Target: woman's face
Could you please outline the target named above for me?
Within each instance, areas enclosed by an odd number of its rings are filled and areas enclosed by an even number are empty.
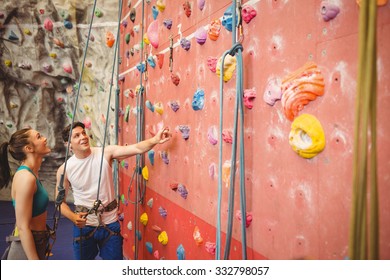
[[[43,156],[48,154],[52,151],[51,150],[47,145],[47,138],[42,135],[37,131],[36,130],[32,130],[29,132],[30,136],[30,142],[33,147],[35,153],[39,154]]]

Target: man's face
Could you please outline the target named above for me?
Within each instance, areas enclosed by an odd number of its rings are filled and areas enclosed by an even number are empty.
[[[78,151],[82,152],[90,149],[89,140],[89,138],[86,132],[83,128],[78,126],[79,127],[75,127],[72,131],[71,140],[71,147],[73,151],[73,152],[77,153]]]

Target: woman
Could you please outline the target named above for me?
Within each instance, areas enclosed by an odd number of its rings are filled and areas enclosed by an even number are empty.
[[[30,128],[26,128],[15,132],[11,137],[10,141],[0,144],[0,188],[6,187],[10,181],[11,177],[8,159],[8,150],[14,159],[20,161],[21,165],[17,170],[13,178],[11,191],[12,201],[15,209],[16,225],[14,236],[10,239],[21,240],[12,242],[8,254],[8,259],[30,259],[35,260],[42,259],[46,259],[46,252],[48,243],[49,235],[46,225],[48,199],[48,193],[42,185],[38,178],[38,173],[44,156],[50,153],[50,149],[47,145],[47,139],[37,131]]]

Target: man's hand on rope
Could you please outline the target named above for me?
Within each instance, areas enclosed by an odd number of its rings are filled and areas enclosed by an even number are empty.
[[[72,220],[75,225],[79,228],[81,228],[85,227],[86,223],[86,217],[88,213],[86,212],[77,212],[79,213],[74,213],[74,216]]]

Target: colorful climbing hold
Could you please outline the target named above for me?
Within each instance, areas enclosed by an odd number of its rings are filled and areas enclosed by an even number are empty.
[[[292,73],[287,76],[282,80],[282,84],[281,89],[283,93],[282,96],[281,101],[284,113],[287,119],[292,121],[304,107],[307,104],[311,101],[315,100],[318,96],[322,96],[324,93],[324,80],[323,76],[317,66],[314,62],[307,62],[306,64]]]
[[[182,197],[185,199],[186,199],[188,195],[188,191],[186,187],[182,184],[178,184],[177,191],[181,196]]]
[[[125,36],[125,40],[126,44],[129,44],[130,40],[130,33],[127,33]]]
[[[218,59],[217,57],[213,57],[209,56],[207,59],[207,63],[208,67],[209,68],[211,72],[215,73],[216,71],[216,70]]]
[[[176,252],[178,259],[179,260],[185,260],[185,252],[184,248],[182,244],[180,244],[177,249]]]
[[[64,27],[67,29],[72,29],[73,27],[73,25],[71,21],[65,20],[64,23]]]
[[[243,98],[244,104],[246,108],[251,109],[253,108],[253,102],[256,97],[256,92],[255,88],[251,88],[253,89],[246,89],[244,90],[244,94]]]
[[[162,53],[158,53],[160,54],[156,54],[156,58],[157,58],[159,68],[161,69],[163,65],[164,59],[164,54]]]
[[[185,3],[183,3],[183,8],[187,17],[190,17],[192,12],[190,3],[188,2],[190,1],[185,1]]]
[[[312,115],[308,114],[303,114],[295,118],[291,125],[291,130],[289,136],[289,142],[295,152],[300,156],[304,158],[312,158],[322,151],[325,147],[325,135],[321,124],[317,118]]]
[[[197,43],[201,45],[202,45],[206,42],[207,38],[207,33],[206,29],[202,26],[200,27],[199,27],[196,31],[194,35],[195,38]]]
[[[53,23],[51,19],[47,18],[44,20],[44,27],[46,30],[51,32],[52,30],[53,32]]]
[[[268,104],[272,106],[274,105],[276,101],[281,99],[282,94],[281,85],[281,80],[278,78],[270,78],[268,82],[265,90],[263,96],[264,101]]]
[[[153,150],[149,150],[148,152],[148,156],[150,163],[153,167],[154,164],[154,161],[155,151]]]
[[[149,57],[148,55],[147,62],[152,68],[155,68],[156,64],[153,56],[151,54]]]
[[[245,5],[242,9],[242,16],[244,21],[248,24],[257,14],[256,10],[251,6],[249,5]]]
[[[246,216],[245,223],[247,229],[251,224],[253,219],[253,216],[251,212],[246,212]],[[239,210],[237,210],[236,213],[236,217],[241,223],[242,221],[242,212]]]
[[[156,3],[157,8],[160,12],[164,12],[164,11],[166,7],[166,5],[165,0],[157,0]]]
[[[162,231],[158,236],[158,240],[162,245],[166,245],[168,242],[168,236],[166,232],[167,231]]]
[[[112,32],[108,31],[107,33],[106,31],[106,45],[110,48],[114,45],[115,41],[115,38]]]
[[[164,218],[168,217],[167,216],[167,210],[164,208],[160,206],[159,209],[159,214]]]
[[[72,74],[73,70],[71,65],[69,63],[65,62],[63,65],[63,70],[67,73]]]
[[[146,179],[146,182],[149,178],[149,174],[148,167],[146,166],[144,166],[142,170],[142,174],[145,181]]]
[[[216,145],[218,142],[218,135],[216,126],[211,126],[208,130],[208,138],[209,142],[213,145]]]
[[[152,15],[154,20],[156,20],[159,13],[159,11],[154,5],[152,8]]]
[[[183,49],[187,51],[190,49],[191,45],[191,44],[190,40],[189,40],[184,37],[184,39],[183,37],[180,41],[180,44]]]
[[[193,97],[192,103],[192,107],[195,111],[200,110],[202,110],[204,106],[204,99],[205,97],[204,90],[200,89],[198,89],[195,93]]]
[[[169,162],[168,153],[166,151],[162,151],[161,150],[160,155],[162,159],[165,164],[169,164]]]
[[[178,75],[174,73],[171,73],[171,79],[174,85],[175,84],[177,86],[179,85],[180,81],[180,79]]]
[[[325,22],[329,21],[333,19],[339,14],[340,10],[339,6],[328,1],[322,1],[321,4],[321,14]]]
[[[177,112],[179,110],[180,106],[178,102],[179,101],[173,100],[169,102],[169,105],[174,112]]]
[[[205,5],[205,0],[197,0],[197,4],[198,8],[202,11]]]
[[[148,221],[148,216],[146,212],[144,212],[140,217],[140,223],[141,223],[145,226],[147,225]]]
[[[160,115],[162,115],[164,111],[162,102],[157,102],[154,104],[154,108],[156,112]]]
[[[205,245],[205,250],[209,253],[213,255],[215,255],[216,251],[216,244],[212,242],[206,242]]]
[[[134,8],[132,8],[130,12],[130,13],[129,17],[132,22],[134,23],[136,16],[136,9]]]
[[[189,126],[185,125],[179,125],[178,128],[179,130],[182,134],[182,136],[184,140],[188,140],[189,138],[190,129]]]
[[[208,30],[208,35],[211,40],[216,41],[218,38],[220,34],[221,26],[221,20],[219,19],[214,19],[210,24],[210,26]]]
[[[165,19],[163,22],[164,26],[169,30],[171,29],[172,25],[172,19]]]
[[[146,242],[145,245],[147,250],[151,255],[153,252],[153,246],[151,242]]]
[[[151,112],[154,112],[154,107],[152,103],[148,100],[146,100],[145,105]]]
[[[236,57],[232,56],[229,54],[227,55],[226,56],[224,62],[224,74],[223,79],[226,83],[228,81],[232,78],[234,70],[235,70],[236,66]],[[220,77],[221,67],[222,61],[222,57],[220,57],[220,59],[218,61],[216,70],[216,74]]]
[[[154,20],[149,26],[147,30],[147,36],[149,40],[151,45],[155,48],[158,48],[159,44],[158,29],[158,21],[156,20]]]
[[[203,242],[203,238],[201,236],[200,231],[198,226],[195,226],[194,229],[193,233],[193,237],[197,246],[201,246]]]
[[[99,18],[103,16],[103,12],[98,8],[96,8],[95,11],[95,16]]]
[[[154,202],[153,198],[150,198],[147,203],[147,204],[149,207],[150,208],[154,207],[153,206],[153,202]]]

